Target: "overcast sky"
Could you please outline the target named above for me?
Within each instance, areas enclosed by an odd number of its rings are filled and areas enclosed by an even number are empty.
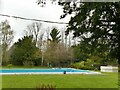
[[[38,0],[0,0],[0,14],[4,14],[18,16],[22,17],[31,18],[45,20],[59,22],[65,22],[67,23],[69,21],[70,17],[71,16],[69,16],[64,19],[60,19],[60,15],[62,15],[63,14],[62,9],[62,7],[58,5],[52,4],[51,5],[48,1],[47,4],[45,7],[41,7],[35,2]],[[11,26],[14,31],[14,36],[15,34],[14,41],[16,41],[24,35],[24,30],[25,30],[27,25],[31,24],[34,21],[27,21],[19,19],[11,18],[13,17],[9,18],[0,16],[0,22],[6,19],[8,19],[8,22],[9,20]],[[47,23],[43,23],[42,27],[43,32],[49,27],[51,27],[55,26],[59,28],[60,29],[65,27],[65,25],[53,24]]]

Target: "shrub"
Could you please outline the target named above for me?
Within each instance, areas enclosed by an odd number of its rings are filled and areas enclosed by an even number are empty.
[[[24,61],[23,64],[25,66],[34,66],[34,62],[32,61]]]
[[[71,67],[78,69],[85,69],[85,62],[83,61],[79,62],[78,62],[71,64]]]
[[[12,64],[8,64],[7,67],[7,68],[11,68],[13,65]]]
[[[90,60],[78,62],[71,64],[71,67],[74,68],[78,69],[91,70],[98,70],[99,68],[99,63],[97,63],[89,59]]]
[[[56,90],[56,86],[48,84],[49,85],[42,84],[38,86],[37,85],[36,90]]]

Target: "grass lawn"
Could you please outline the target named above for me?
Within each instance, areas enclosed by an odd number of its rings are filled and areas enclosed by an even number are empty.
[[[79,75],[81,74],[73,75],[66,75],[68,74],[64,75],[3,75],[2,78],[2,88],[34,88],[42,84],[48,85],[46,84],[55,85],[57,89],[58,88],[118,88],[118,74],[116,73],[104,73],[100,75]]]
[[[47,67],[35,66],[9,66],[11,67],[7,66],[1,66],[0,69],[2,68],[3,69],[34,69],[39,68],[37,69],[44,68],[49,68]]]

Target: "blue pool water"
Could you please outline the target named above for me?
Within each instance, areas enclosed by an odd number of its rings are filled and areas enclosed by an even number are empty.
[[[60,73],[58,72],[89,72],[89,70],[82,70],[69,68],[59,68],[55,69],[4,69],[0,70],[0,73],[43,73],[48,72],[49,73],[56,72]]]

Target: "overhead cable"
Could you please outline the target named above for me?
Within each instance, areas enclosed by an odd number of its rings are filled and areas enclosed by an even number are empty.
[[[57,22],[44,20],[36,19],[28,18],[17,16],[8,15],[4,14],[0,14],[0,16],[8,17],[12,17],[13,18],[25,20],[38,21],[43,22],[50,23],[63,24],[67,24],[69,23],[61,22]]]

